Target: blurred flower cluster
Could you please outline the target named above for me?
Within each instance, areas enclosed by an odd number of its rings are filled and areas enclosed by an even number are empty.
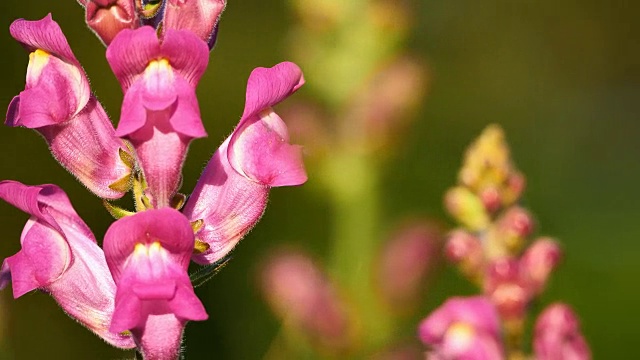
[[[179,359],[183,330],[188,321],[207,320],[208,314],[193,289],[217,271],[239,240],[257,223],[265,209],[270,188],[303,184],[307,179],[301,147],[289,144],[288,128],[272,108],[305,83],[300,68],[288,61],[269,68],[257,68],[249,75],[244,113],[234,131],[213,155],[190,196],[181,194],[182,168],[191,140],[206,137],[195,89],[205,70],[217,35],[218,20],[226,4],[225,0],[185,1],[83,0],[88,25],[107,47],[106,57],[125,94],[116,129],[92,91],[85,73],[57,23],[49,16],[37,21],[17,20],[10,27],[11,34],[29,53],[25,89],[10,103],[5,124],[33,129],[43,137],[56,160],[102,201],[115,220],[105,233],[102,247],[72,206],[64,191],[55,185],[28,186],[15,181],[0,181],[0,198],[30,215],[21,237],[21,251],[5,259],[0,272],[0,287],[12,284],[15,299],[35,289],[49,293],[66,313],[110,344],[123,349],[137,348],[146,359]],[[134,209],[126,209],[111,202],[133,193]],[[204,267],[189,276],[188,270],[191,261]]]
[[[428,88],[426,67],[403,48],[411,25],[411,5],[402,1],[376,0],[348,1],[323,1],[291,0],[291,5],[297,21],[289,36],[290,49],[294,58],[305,70],[305,77],[309,82],[305,96],[287,104],[282,112],[288,118],[292,137],[304,144],[311,176],[314,180],[306,188],[316,192],[331,209],[328,258],[316,259],[303,250],[279,249],[260,268],[260,287],[273,311],[282,321],[282,327],[266,358],[351,358],[364,357],[389,358],[419,354],[421,350],[412,333],[399,332],[404,323],[417,321],[417,310],[424,300],[425,286],[439,261],[443,241],[441,226],[421,215],[398,221],[384,212],[381,185],[386,166],[401,145],[413,119],[413,113],[422,102]]]
[[[518,204],[525,185],[525,178],[514,166],[501,128],[491,124],[468,149],[458,177],[458,185],[448,191],[445,197],[446,208],[460,226],[449,234],[445,247],[446,258],[459,267],[460,271],[480,288],[482,295],[468,298],[451,298],[420,324],[420,339],[432,348],[428,357],[436,359],[525,359],[525,328],[532,302],[542,293],[551,274],[561,259],[561,249],[556,241],[546,237],[530,238],[534,231],[534,222],[530,213]],[[590,351],[580,332],[576,317],[568,305],[559,303],[551,305],[539,315],[535,325],[533,344],[535,358],[539,360],[566,359],[590,359]]]

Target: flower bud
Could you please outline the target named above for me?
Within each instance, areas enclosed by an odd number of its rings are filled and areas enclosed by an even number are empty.
[[[449,235],[445,248],[445,256],[452,262],[459,265],[462,272],[468,276],[473,277],[477,277],[479,276],[484,264],[484,256],[481,242],[477,237],[463,230],[456,230]]]
[[[553,240],[549,238],[540,238],[533,243],[523,254],[520,261],[520,268],[523,277],[527,280],[529,289],[535,294],[541,293],[545,286],[551,272],[555,269],[562,257],[562,252],[558,244]]]
[[[519,263],[517,259],[513,258],[503,258],[495,261],[490,264],[487,270],[484,287],[485,294],[491,298],[502,318],[507,319],[518,319],[523,317],[527,306],[531,298],[531,294],[528,290],[525,283],[520,279]]]
[[[105,45],[109,45],[118,33],[124,29],[133,29],[140,26],[139,19],[134,4],[134,0],[90,0],[80,2],[86,9],[86,20],[87,24],[101,40]]]
[[[447,210],[456,220],[469,229],[475,231],[485,229],[488,225],[490,220],[482,202],[477,196],[468,189],[464,187],[455,187],[446,192],[445,199],[445,206]]]

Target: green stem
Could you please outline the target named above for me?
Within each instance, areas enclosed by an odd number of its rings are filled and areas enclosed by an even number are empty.
[[[380,165],[372,155],[363,155],[352,149],[345,150],[325,159],[323,175],[334,209],[334,240],[330,270],[333,276],[350,295],[358,317],[360,341],[366,350],[373,350],[386,343],[392,334],[392,320],[380,302],[374,283],[375,262],[380,243],[381,223],[380,185],[381,171]]]

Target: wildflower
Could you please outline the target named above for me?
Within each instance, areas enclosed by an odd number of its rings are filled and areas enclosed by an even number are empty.
[[[300,69],[294,63],[284,62],[270,68],[257,68],[251,74],[248,81],[245,108],[242,118],[233,133],[224,142],[211,158],[183,210],[188,219],[193,222],[203,221],[196,234],[197,238],[208,245],[208,250],[194,255],[194,261],[203,264],[211,264],[225,257],[248,231],[257,223],[265,209],[270,187],[297,185],[304,183],[307,178],[302,161],[301,146],[290,145],[287,127],[279,116],[273,111],[272,107],[296,91],[304,82]]]
[[[122,197],[128,188],[133,161],[124,142],[117,137],[108,117],[97,100],[91,93],[87,78],[57,23],[49,15],[40,21],[16,20],[10,27],[11,35],[30,52],[25,90],[13,99],[8,109],[6,123],[10,126],[22,126],[33,129],[41,134],[49,146],[54,157],[81,182],[91,191],[103,198],[113,199]]]
[[[109,273],[104,255],[90,230],[77,214],[63,191],[55,185],[27,186],[14,181],[1,181],[0,186],[0,198],[15,206],[30,215],[20,238],[22,248],[18,253],[5,259],[0,272],[0,288],[6,287],[8,283],[12,283],[14,299],[37,289],[50,293],[67,314],[114,346],[122,348],[134,348],[133,342],[129,336],[108,330],[114,308],[115,284]]]
[[[112,224],[105,234],[104,247],[107,263],[117,287],[115,298],[115,309],[110,327],[110,331],[117,332],[130,331],[143,354],[150,359],[172,359],[177,357],[185,323],[190,320],[206,320],[208,316],[202,304],[194,293],[187,271],[194,245],[194,234],[189,222],[179,211],[169,208],[144,211],[121,219]]]
[[[146,194],[150,199],[152,206],[158,208],[168,206],[181,183],[181,170],[191,139],[206,137],[206,132],[202,124],[195,88],[208,63],[208,49],[205,43],[188,31],[168,30],[162,42],[157,38],[155,29],[146,26],[135,30],[122,30],[108,48],[106,56],[125,93],[122,106],[121,116],[115,135],[126,138],[131,142],[136,151],[140,166],[148,186]]]

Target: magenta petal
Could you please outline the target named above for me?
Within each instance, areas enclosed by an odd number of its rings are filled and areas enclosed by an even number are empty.
[[[96,243],[92,233],[76,213],[63,191],[54,185],[28,186],[12,181],[1,181],[0,186],[0,197],[20,209],[31,215],[31,219],[27,223],[21,237],[22,249],[16,254],[6,259],[0,272],[0,285],[5,286],[9,277],[13,284],[14,296],[18,297],[29,291],[37,288],[49,293],[68,314],[112,345],[123,348],[132,348],[134,345],[131,337],[111,332],[108,328],[114,309],[115,284],[109,273],[103,252]]]
[[[144,72],[150,61],[158,58],[160,54],[160,44],[155,31],[151,26],[145,26],[134,30],[125,29],[121,31],[111,43],[107,49],[106,54],[107,59],[113,71],[120,83],[125,94],[138,76]]]
[[[209,51],[207,45],[195,36],[189,31],[171,30],[167,30],[162,43],[162,54],[168,58],[172,67],[193,87],[195,87],[204,73],[208,65],[209,57]],[[195,2],[191,0],[188,2]]]
[[[295,64],[291,62],[282,62],[271,68],[257,68],[253,70],[248,80],[245,107],[242,118],[248,118],[258,114],[258,113],[279,103],[296,91],[304,84],[304,80],[301,69]]]
[[[22,19],[15,20],[10,27],[10,32],[13,38],[20,42],[29,52],[33,51],[37,49],[42,49],[64,61],[80,67],[80,64],[74,55],[62,31],[57,23],[52,18],[50,13],[44,18],[37,21],[30,21]]]
[[[193,260],[201,264],[211,264],[226,256],[253,226],[258,222],[266,206],[269,188],[250,180],[236,172],[228,162],[227,152],[228,138],[215,153],[207,165],[183,210],[188,219],[192,221],[202,219],[204,224],[201,230],[196,234],[197,238],[207,243],[210,247],[204,254],[194,255]]]
[[[271,68],[258,68],[253,71],[248,82],[245,109],[242,117],[230,140],[228,157],[230,163],[236,171],[261,184],[274,187],[279,186],[299,185],[305,182],[307,178],[302,159],[302,151],[301,147],[289,144],[289,137],[287,127],[279,116],[273,112],[272,107],[297,90],[304,82],[301,71],[295,64],[288,62],[283,62]]]
[[[220,16],[226,5],[226,0],[190,0],[186,1],[180,0],[167,0],[165,7],[165,12],[163,24],[165,29],[180,29],[189,30],[196,34],[198,37],[208,43],[212,36]]]
[[[260,118],[256,117],[253,121],[247,121],[237,129],[232,137],[232,145],[229,155],[229,161],[237,171],[249,178],[261,184],[273,187],[299,185],[307,181],[307,177],[302,158],[302,147],[297,145],[290,145],[288,131],[282,119],[272,111],[262,114]]]
[[[163,209],[143,211],[132,216],[125,217],[113,223],[107,231],[105,235],[103,247],[107,258],[107,262],[117,284],[123,268],[138,244],[148,245],[158,242],[163,248],[169,252],[173,262],[186,269],[189,263],[194,244],[194,236],[190,223],[184,215],[172,208],[163,208]]]
[[[27,73],[25,90],[20,94],[19,101],[15,99],[11,104],[6,123],[12,126],[24,126],[30,128],[35,128],[65,122],[81,111],[89,100],[90,94],[90,89],[88,81],[79,63],[73,54],[58,24],[49,15],[43,19],[38,21],[15,20],[10,28],[11,34],[18,41],[31,53]]]

